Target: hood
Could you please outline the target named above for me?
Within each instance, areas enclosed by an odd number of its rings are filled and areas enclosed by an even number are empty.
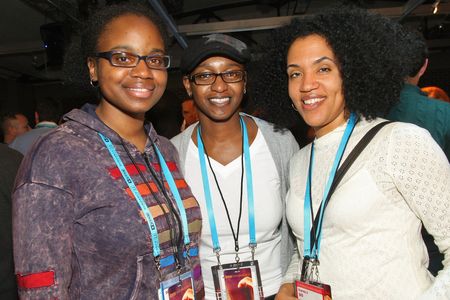
[[[68,113],[64,115],[63,119],[68,125],[72,126],[77,127],[78,134],[82,135],[89,139],[92,139],[92,131],[94,131],[98,134],[99,132],[107,137],[116,145],[120,145],[121,141],[120,137],[116,132],[101,121],[98,117],[95,111],[98,105],[90,104],[89,103],[84,105],[81,109],[74,109]],[[148,134],[149,139],[156,143],[158,137],[157,133],[150,122],[146,122],[144,126]]]

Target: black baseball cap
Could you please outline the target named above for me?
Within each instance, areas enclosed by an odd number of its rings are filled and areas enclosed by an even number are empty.
[[[245,65],[250,59],[250,51],[245,43],[231,36],[223,34],[211,34],[202,37],[201,39],[192,41],[184,51],[181,58],[180,67],[182,74],[189,74],[199,63],[208,58],[214,56],[223,56]]]

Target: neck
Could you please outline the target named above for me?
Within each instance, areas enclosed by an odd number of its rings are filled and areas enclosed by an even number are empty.
[[[417,86],[419,81],[420,77],[416,76],[414,77],[407,77],[405,80],[406,83]]]
[[[199,116],[199,121],[201,128],[202,138],[212,143],[217,143],[229,141],[234,137],[241,136],[241,132],[240,117],[238,113],[237,113],[228,120],[224,122],[218,122],[214,121],[203,115]]]
[[[319,138],[327,134],[342,125],[346,123],[350,116],[350,113],[349,113],[344,110],[332,121],[324,126],[323,126],[319,128],[314,128],[316,137]]]
[[[7,134],[7,135],[4,136],[4,143],[6,144],[10,144],[15,138],[15,136]]]
[[[215,122],[204,116],[199,116],[199,118],[201,129],[201,134],[204,145],[209,157],[210,157],[223,165],[225,165],[237,158],[242,154],[242,136],[239,115],[238,113],[225,122]],[[253,141],[255,130],[249,130],[249,142]],[[197,141],[197,131],[194,131],[192,137],[195,143]]]
[[[96,113],[100,120],[117,133],[119,136],[133,144],[142,152],[144,149],[147,137],[146,136],[144,128],[144,114],[133,115],[127,114],[122,111],[114,106],[103,100],[102,100],[96,110]]]

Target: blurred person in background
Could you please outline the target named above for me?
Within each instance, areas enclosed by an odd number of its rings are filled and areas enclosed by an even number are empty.
[[[17,137],[9,146],[25,155],[31,147],[36,140],[41,136],[48,132],[57,127],[61,117],[62,117],[62,107],[61,102],[54,99],[48,97],[43,99],[37,100],[35,111],[35,127],[29,131]]]
[[[11,214],[12,210],[12,206],[11,195],[16,174],[23,157],[23,155],[17,151],[8,147],[6,144],[0,144],[0,299],[5,300],[14,300],[18,299],[17,288],[14,272],[13,252],[12,241],[12,218]]]
[[[421,88],[422,91],[426,93],[429,98],[431,98],[441,100],[450,103],[450,98],[444,90],[436,86],[427,86],[429,87],[425,87]]]
[[[198,121],[197,109],[196,109],[194,100],[191,98],[187,98],[182,101],[181,105],[183,120],[180,131],[183,131],[192,124]]]
[[[1,125],[3,133],[3,143],[9,144],[13,142],[16,137],[21,135],[27,132],[31,129],[28,122],[28,118],[24,115],[20,113],[7,113],[2,116]]]

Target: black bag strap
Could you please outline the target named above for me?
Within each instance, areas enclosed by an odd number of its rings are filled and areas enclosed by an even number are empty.
[[[378,132],[381,128],[390,123],[393,123],[390,121],[386,121],[381,123],[380,123],[375,126],[368,131],[351,152],[346,159],[342,164],[337,171],[331,187],[326,200],[325,205],[327,205],[330,198],[336,188],[342,179],[345,174],[356,159],[369,143]]]

